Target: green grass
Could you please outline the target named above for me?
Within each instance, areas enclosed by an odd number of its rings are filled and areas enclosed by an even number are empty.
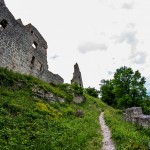
[[[106,109],[105,112],[105,118],[106,122],[110,128],[112,132],[112,138],[114,141],[117,149],[120,150],[146,150],[150,149],[150,128],[148,129],[144,129],[140,127],[124,121],[123,118],[122,111],[118,110],[116,110],[110,107],[111,108]]]
[[[9,149],[14,150],[53,150],[99,150],[101,146],[102,139],[98,117],[103,110],[105,113],[106,124],[107,124],[112,132],[112,137],[118,150],[146,150],[150,149],[149,145],[150,143],[150,129],[143,129],[130,123],[124,121],[123,118],[122,111],[114,109],[108,106],[99,99],[93,98],[88,95],[84,95],[85,98],[83,104],[76,104],[72,101],[73,97],[72,92],[75,92],[78,96],[78,94],[82,94],[81,89],[78,89],[75,85],[75,88],[68,84],[58,85],[49,84],[31,76],[21,75],[8,70],[0,68],[0,150],[5,150]],[[43,90],[46,92],[50,92],[57,96],[65,99],[65,103],[54,102],[50,102],[39,98],[35,96],[32,90],[34,88],[38,88]],[[77,110],[81,110],[83,113],[83,117],[77,117],[75,114]]]
[[[100,105],[101,109],[101,111],[104,111],[105,120],[112,133],[112,138],[115,144],[117,150],[150,150],[150,128],[145,129],[136,125],[130,123],[125,121],[123,118],[123,112],[120,110],[115,109],[109,106],[100,100],[99,102],[98,100],[98,105]],[[94,98],[91,99],[94,100]]]
[[[87,95],[85,95],[85,99],[83,103],[78,105],[72,102],[72,93],[68,91],[66,85],[56,86],[58,85],[51,85],[30,76],[21,75],[1,68],[0,71],[0,149],[3,150],[9,149],[16,150],[36,150],[50,150],[95,150],[100,149],[102,138],[100,132],[98,117],[101,111],[100,106],[100,99],[94,99]],[[52,103],[34,96],[32,89],[33,87],[37,87],[45,91],[54,93],[56,95],[65,99],[67,101],[64,103],[54,102]],[[83,113],[83,117],[76,117],[75,112],[80,109]],[[21,85],[17,83],[21,83]]]

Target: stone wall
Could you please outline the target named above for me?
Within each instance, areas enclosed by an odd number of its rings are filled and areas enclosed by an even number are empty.
[[[82,76],[78,65],[77,62],[74,66],[74,70],[73,77],[71,81],[71,84],[76,83],[80,86],[83,87]]]
[[[144,115],[142,111],[142,108],[140,107],[134,107],[126,109],[125,114],[124,112],[124,116],[125,120],[139,125],[145,127],[150,127],[150,115]]]
[[[47,82],[62,83],[63,83],[63,78],[56,74],[51,73],[53,72],[48,71],[47,58],[47,47],[48,49],[47,43],[45,40],[35,27],[30,24],[29,24],[25,26],[23,25],[21,19],[16,20],[14,17],[5,5],[4,0],[0,0],[0,67],[6,67],[15,71],[25,74],[30,74],[43,80]]]

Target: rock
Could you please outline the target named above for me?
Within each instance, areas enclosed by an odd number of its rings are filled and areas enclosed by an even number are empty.
[[[73,80],[72,78],[71,83],[71,84],[76,83],[80,86],[83,87],[82,77],[81,74],[78,64],[76,63],[74,66]]]
[[[56,95],[55,97],[52,93],[48,92],[49,93],[44,94],[44,99],[48,100],[49,101],[57,101]]]
[[[46,92],[43,90],[39,88],[35,87],[36,88],[32,88],[32,92],[35,94],[33,95],[39,98],[44,99],[51,102],[53,101],[54,102],[59,101],[60,103],[64,103],[65,101],[65,99],[60,97],[55,96],[54,94],[50,92]]]
[[[44,99],[44,90],[37,88],[33,88],[32,91],[34,94],[36,96],[40,98]]]
[[[81,110],[77,110],[75,114],[77,118],[78,117],[83,117],[84,115],[83,111]]]
[[[144,115],[142,111],[142,108],[140,107],[134,107],[130,108],[126,109],[126,110],[124,114],[124,118],[125,120],[139,125],[148,128],[146,127],[150,127],[150,115]]]
[[[65,102],[64,98],[58,97],[58,101],[61,103],[64,103]]]
[[[83,101],[83,96],[74,96],[73,101],[78,104],[82,103]]]

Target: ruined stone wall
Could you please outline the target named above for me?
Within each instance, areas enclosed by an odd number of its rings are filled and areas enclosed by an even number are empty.
[[[78,65],[77,62],[74,66],[74,70],[73,77],[71,81],[71,84],[76,83],[80,86],[83,87],[82,76]]]
[[[30,74],[43,80],[47,82],[62,83],[63,83],[63,78],[56,74],[51,73],[53,72],[48,71],[47,58],[47,47],[48,49],[47,43],[35,27],[30,24],[29,24],[25,26],[23,25],[21,20],[15,20],[14,16],[11,13],[5,5],[4,1],[0,0],[0,67],[6,67],[15,71],[25,74]]]
[[[150,127],[150,115],[144,115],[142,111],[142,108],[140,107],[134,107],[126,109],[125,114],[124,112],[124,116],[125,120],[130,122],[135,123],[141,126],[146,127]]]

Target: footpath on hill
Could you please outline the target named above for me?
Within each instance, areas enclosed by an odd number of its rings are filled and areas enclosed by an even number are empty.
[[[102,150],[115,150],[115,147],[112,140],[111,139],[111,134],[110,130],[106,124],[105,123],[104,116],[104,112],[102,112],[99,117],[100,125],[101,125],[101,129],[103,137],[102,146]]]

